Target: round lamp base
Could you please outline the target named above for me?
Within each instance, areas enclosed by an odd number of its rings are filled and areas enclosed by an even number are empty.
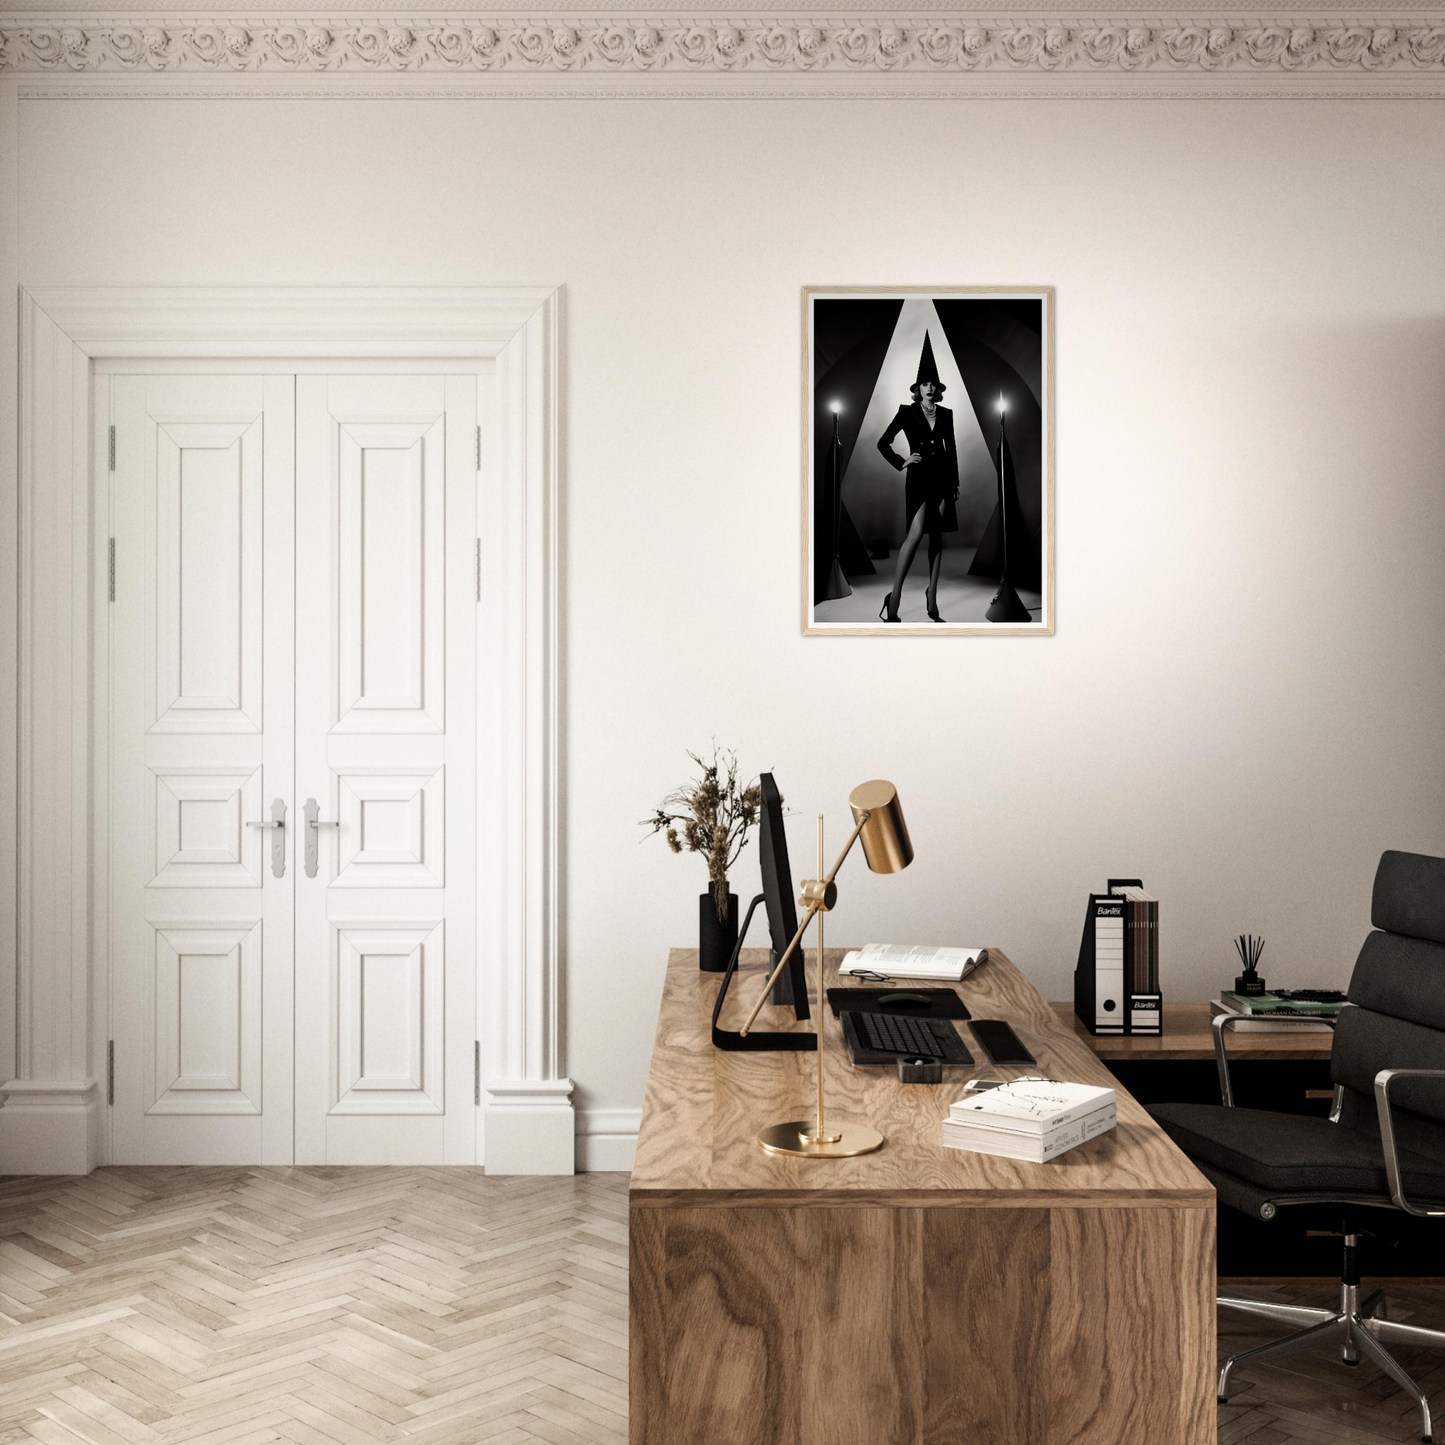
[[[873,1152],[882,1147],[885,1138],[878,1131],[867,1125],[829,1120],[826,1126],[829,1134],[838,1137],[820,1141],[810,1138],[817,1121],[811,1119],[785,1122],[769,1126],[757,1135],[757,1143],[768,1153],[814,1158],[841,1158],[854,1157]]]

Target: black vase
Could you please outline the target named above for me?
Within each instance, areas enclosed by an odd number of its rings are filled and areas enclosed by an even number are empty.
[[[732,894],[728,884],[715,884],[699,898],[699,966],[701,971],[724,972],[738,939],[739,918],[738,896]],[[727,898],[725,922],[719,920],[714,893],[717,889],[725,890]]]

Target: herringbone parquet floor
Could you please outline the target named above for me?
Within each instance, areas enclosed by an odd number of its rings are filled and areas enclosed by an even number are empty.
[[[0,1445],[374,1445],[622,1445],[626,1438],[626,1175],[595,1174],[563,1179],[496,1179],[470,1169],[193,1169],[105,1169],[85,1179],[0,1179]],[[1415,1438],[1416,1412],[1371,1365],[1347,1371],[1322,1352],[1240,1373],[1232,1402],[1220,1410],[1219,1445],[1401,1445]],[[1445,1325],[1445,1281],[1397,1281],[1389,1286],[1393,1318]],[[1231,1281],[1229,1291],[1318,1304],[1332,1302],[1338,1287],[1326,1281]],[[1399,1349],[1399,1358],[1427,1388],[1445,1422],[1445,1353]],[[1220,1312],[1221,1354],[1261,1342],[1271,1334],[1243,1316]]]
[[[405,1168],[103,1169],[86,1178],[0,1180],[0,1445],[265,1445],[364,1445],[387,1440],[419,1445],[620,1445],[627,1435],[626,1175],[594,1174],[565,1178],[487,1178],[480,1170]]]

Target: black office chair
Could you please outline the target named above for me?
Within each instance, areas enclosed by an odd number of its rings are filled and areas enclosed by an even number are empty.
[[[1423,1441],[1432,1439],[1428,1398],[1386,1349],[1387,1342],[1445,1348],[1445,1333],[1388,1320],[1382,1291],[1359,1298],[1358,1239],[1399,1211],[1418,1216],[1445,1216],[1445,859],[1391,851],[1381,856],[1372,898],[1373,931],[1364,942],[1332,1040],[1333,1109],[1328,1119],[1233,1107],[1224,1035],[1235,1020],[1222,1016],[1214,1024],[1223,1105],[1160,1104],[1149,1111],[1215,1186],[1219,1202],[1267,1222],[1283,1208],[1328,1209],[1332,1222],[1343,1223],[1344,1253],[1340,1307],[1333,1310],[1221,1297],[1217,1304],[1300,1327],[1295,1333],[1228,1358],[1219,1374],[1217,1395],[1223,1403],[1234,1368],[1319,1344],[1339,1344],[1343,1363],[1355,1366],[1363,1355],[1391,1377],[1420,1406]]]

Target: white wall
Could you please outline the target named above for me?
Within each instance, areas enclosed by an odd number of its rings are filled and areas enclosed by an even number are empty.
[[[851,869],[828,937],[998,944],[1052,997],[1067,997],[1086,895],[1111,873],[1139,874],[1163,899],[1166,996],[1204,998],[1233,972],[1232,933],[1264,933],[1272,981],[1342,983],[1367,926],[1372,866],[1385,846],[1445,853],[1445,486],[1445,216],[1443,112],[1430,101],[132,100],[21,99],[19,278],[26,284],[566,284],[565,635],[567,1062],[581,1106],[621,1129],[643,1093],[666,947],[694,941],[702,863],[676,859],[635,825],[713,737],[775,773],[794,807],[794,873],[803,876],[818,808],[840,841],[852,784],[879,775],[898,782],[919,858],[896,879]],[[810,638],[800,636],[800,287],[805,284],[1002,282],[1057,286],[1057,636],[1042,639]],[[746,895],[757,882],[752,848],[737,880]]]

